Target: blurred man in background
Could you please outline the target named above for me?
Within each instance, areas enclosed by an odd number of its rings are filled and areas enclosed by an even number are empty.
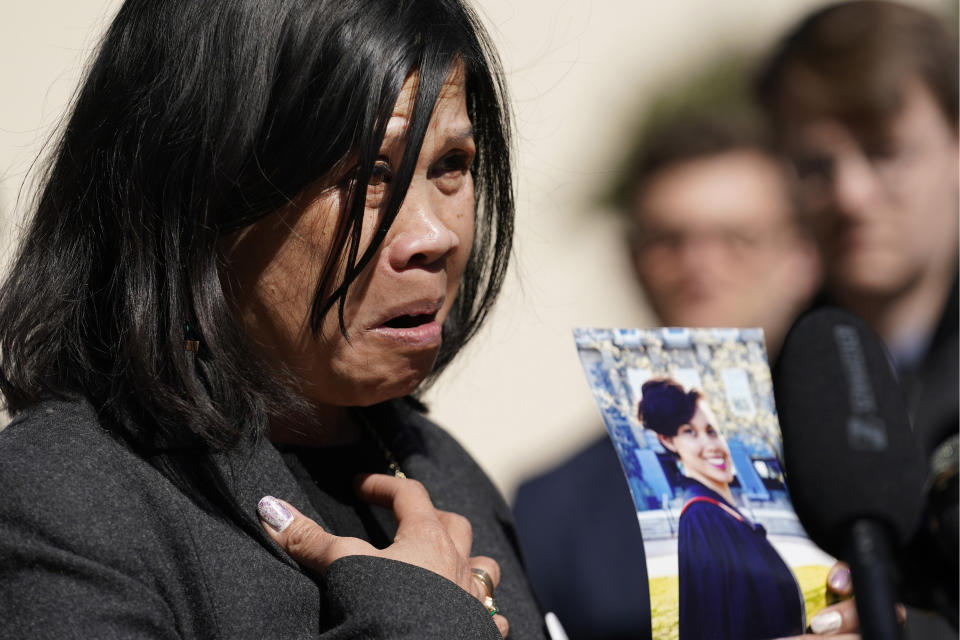
[[[812,15],[787,37],[768,63],[759,82],[761,100],[774,121],[782,146],[795,165],[802,209],[812,228],[826,268],[823,297],[860,315],[883,339],[910,390],[918,434],[931,449],[957,427],[957,343],[958,189],[960,166],[958,142],[957,41],[938,20],[916,9],[885,2],[855,2],[832,7]]]
[[[641,287],[662,324],[670,326],[763,327],[770,352],[776,352],[792,319],[809,301],[820,281],[815,249],[798,221],[787,173],[753,120],[710,115],[681,115],[657,127],[646,137],[628,174],[630,188],[624,194],[629,214],[628,248]],[[650,633],[649,604],[643,549],[635,508],[612,443],[604,436],[553,471],[522,484],[516,496],[515,509],[518,530],[530,578],[544,608],[557,613],[571,639],[648,637]]]
[[[958,140],[958,37],[937,18],[917,9],[889,2],[859,1],[830,6],[811,15],[783,40],[768,61],[757,82],[759,98],[771,118],[783,150],[792,160],[798,180],[801,208],[813,231],[825,266],[825,285],[817,304],[838,304],[858,314],[883,338],[900,375],[917,438],[931,462],[930,533],[917,544],[930,556],[917,561],[932,605],[948,609],[956,626],[958,565],[957,510],[958,370],[958,203],[960,167]],[[919,616],[908,616],[908,636],[920,638],[936,638],[932,629],[910,632]]]
[[[648,302],[662,325],[681,327],[763,327],[769,354],[775,355],[792,320],[812,296],[818,283],[819,270],[814,247],[798,221],[794,200],[781,161],[773,156],[758,130],[752,130],[745,121],[722,121],[718,118],[675,122],[652,135],[638,169],[630,204],[630,252],[637,277]]]

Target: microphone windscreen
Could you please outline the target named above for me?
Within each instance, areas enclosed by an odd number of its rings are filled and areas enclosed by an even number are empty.
[[[854,522],[864,518],[886,524],[897,546],[905,546],[917,529],[924,501],[925,466],[918,445],[912,434],[903,396],[882,342],[860,318],[838,308],[821,308],[806,313],[790,328],[773,373],[775,400],[782,431],[787,480],[794,507],[812,541],[836,557],[844,556],[845,533]]]

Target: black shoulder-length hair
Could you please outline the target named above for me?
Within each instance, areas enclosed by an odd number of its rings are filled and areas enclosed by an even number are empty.
[[[202,444],[215,450],[232,446],[248,435],[262,435],[268,419],[298,406],[288,379],[256,358],[226,300],[218,273],[218,240],[280,208],[317,180],[354,163],[354,193],[364,193],[393,107],[405,79],[415,72],[418,88],[403,160],[392,184],[393,192],[369,248],[359,246],[365,198],[348,198],[334,247],[317,282],[310,320],[315,333],[326,313],[341,314],[347,289],[379,247],[403,200],[435,102],[450,71],[460,65],[465,76],[468,111],[478,149],[473,170],[477,202],[475,241],[455,304],[447,321],[434,373],[443,368],[479,327],[501,285],[511,247],[513,216],[508,109],[498,59],[474,13],[459,0],[127,0],[105,35],[54,150],[14,265],[0,292],[0,389],[14,414],[46,398],[79,395],[88,398],[111,429],[134,444]],[[187,339],[201,342],[195,354],[183,348]]]

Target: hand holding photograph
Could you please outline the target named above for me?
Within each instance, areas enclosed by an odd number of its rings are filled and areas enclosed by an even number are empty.
[[[573,331],[581,362],[624,471],[635,505],[646,556],[650,587],[652,634],[657,639],[757,640],[802,634],[807,618],[826,605],[823,586],[833,559],[810,542],[792,508],[783,472],[782,447],[761,329],[579,329]]]

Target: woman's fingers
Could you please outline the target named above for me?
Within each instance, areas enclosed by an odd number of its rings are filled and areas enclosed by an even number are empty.
[[[469,557],[472,544],[472,528],[468,520],[460,515],[435,509],[425,488],[418,481],[377,474],[361,476],[357,484],[358,494],[367,501],[393,510],[398,522],[397,534],[393,544],[382,551],[357,538],[342,538],[329,533],[284,501],[268,496],[264,497],[257,506],[264,529],[297,563],[323,574],[330,564],[341,557],[358,554],[385,557],[425,568],[449,579],[475,597],[491,611],[493,621],[504,638],[510,629],[507,619],[496,611],[493,591],[500,582],[501,574],[499,565],[491,558],[483,556]],[[473,569],[482,570],[482,576],[474,575]]]
[[[469,563],[472,569],[479,569],[485,572],[490,578],[494,589],[499,585],[501,578],[501,571],[498,563],[492,558],[485,556],[474,556],[469,559]]]
[[[461,556],[465,558],[470,556],[473,534],[471,525],[468,519],[459,514],[436,509],[423,485],[415,480],[380,474],[371,474],[360,477],[357,487],[360,497],[372,503],[393,510],[398,522],[398,537],[404,534],[399,529],[413,524],[436,520],[441,524]]]
[[[472,546],[472,528],[468,520],[460,515],[438,510],[434,507],[428,493],[421,483],[415,480],[379,474],[360,476],[357,486],[358,493],[363,499],[383,507],[392,509],[398,524],[394,545],[386,550],[410,552],[415,559],[409,561],[447,577],[471,593],[475,593],[469,579],[469,567],[466,562]]]
[[[341,557],[358,554],[375,555],[376,549],[362,540],[354,538],[342,538],[329,533],[287,503],[271,496],[266,496],[260,500],[257,508],[262,525],[267,532],[284,550],[289,555],[300,564],[320,573],[324,573],[329,565]]]
[[[356,490],[361,498],[383,507],[392,509],[397,521],[397,531],[392,545],[384,550],[384,555],[429,569],[453,581],[469,591],[469,581],[463,578],[469,575],[469,569],[466,565],[467,556],[460,553],[456,543],[435,509],[425,488],[416,480],[395,477],[382,474],[361,475]]]
[[[826,608],[821,611],[809,621],[809,628],[814,634],[823,635],[855,632],[859,629],[856,609],[854,599],[849,599]]]
[[[827,607],[822,610],[809,621],[808,629],[811,633],[791,638],[788,640],[810,640],[827,635],[833,640],[860,640],[854,600],[845,600],[837,604]]]
[[[509,624],[507,620],[504,616],[498,614],[493,616],[493,620],[497,627],[502,637],[505,638],[508,636],[509,630]]]
[[[844,562],[837,562],[831,568],[827,577],[827,589],[838,596],[846,597],[852,594],[853,588],[849,567]]]
[[[468,519],[458,514],[436,509],[423,485],[415,480],[379,474],[360,476],[357,485],[357,493],[367,501],[392,510],[397,518],[398,528],[394,544],[382,551],[383,555],[414,564],[433,571],[449,579],[475,597],[489,609],[493,606],[494,590],[501,580],[501,569],[494,559],[484,556],[470,557],[473,536],[472,527]],[[492,617],[501,634],[505,637],[509,631],[508,620],[496,612]],[[473,569],[482,570],[489,581],[489,585],[473,573]]]
[[[421,483],[415,480],[406,478],[399,478],[384,474],[367,474],[359,476],[356,486],[358,495],[366,501],[379,506],[392,509],[398,520],[419,516],[434,519],[436,518],[435,509],[428,493]]]
[[[459,514],[451,512],[436,510],[436,515],[448,532],[461,556],[465,557],[469,557],[471,552],[473,535],[472,530],[472,526],[467,518]]]
[[[475,587],[479,588],[480,594],[474,593],[488,609],[492,606],[497,607],[495,596],[495,589],[500,584],[501,574],[499,564],[491,558],[484,556],[474,556],[469,559],[473,579],[476,584]],[[509,631],[509,623],[503,615],[498,613],[493,616],[493,620],[502,636],[506,637]],[[478,576],[478,571],[483,573]]]
[[[809,629],[811,633],[797,638],[809,639],[827,636],[834,640],[841,640],[849,638],[853,640],[860,640],[858,618],[854,599],[849,599],[823,609],[809,621]],[[897,618],[901,625],[906,621],[906,609],[900,604],[896,604],[896,611]]]

